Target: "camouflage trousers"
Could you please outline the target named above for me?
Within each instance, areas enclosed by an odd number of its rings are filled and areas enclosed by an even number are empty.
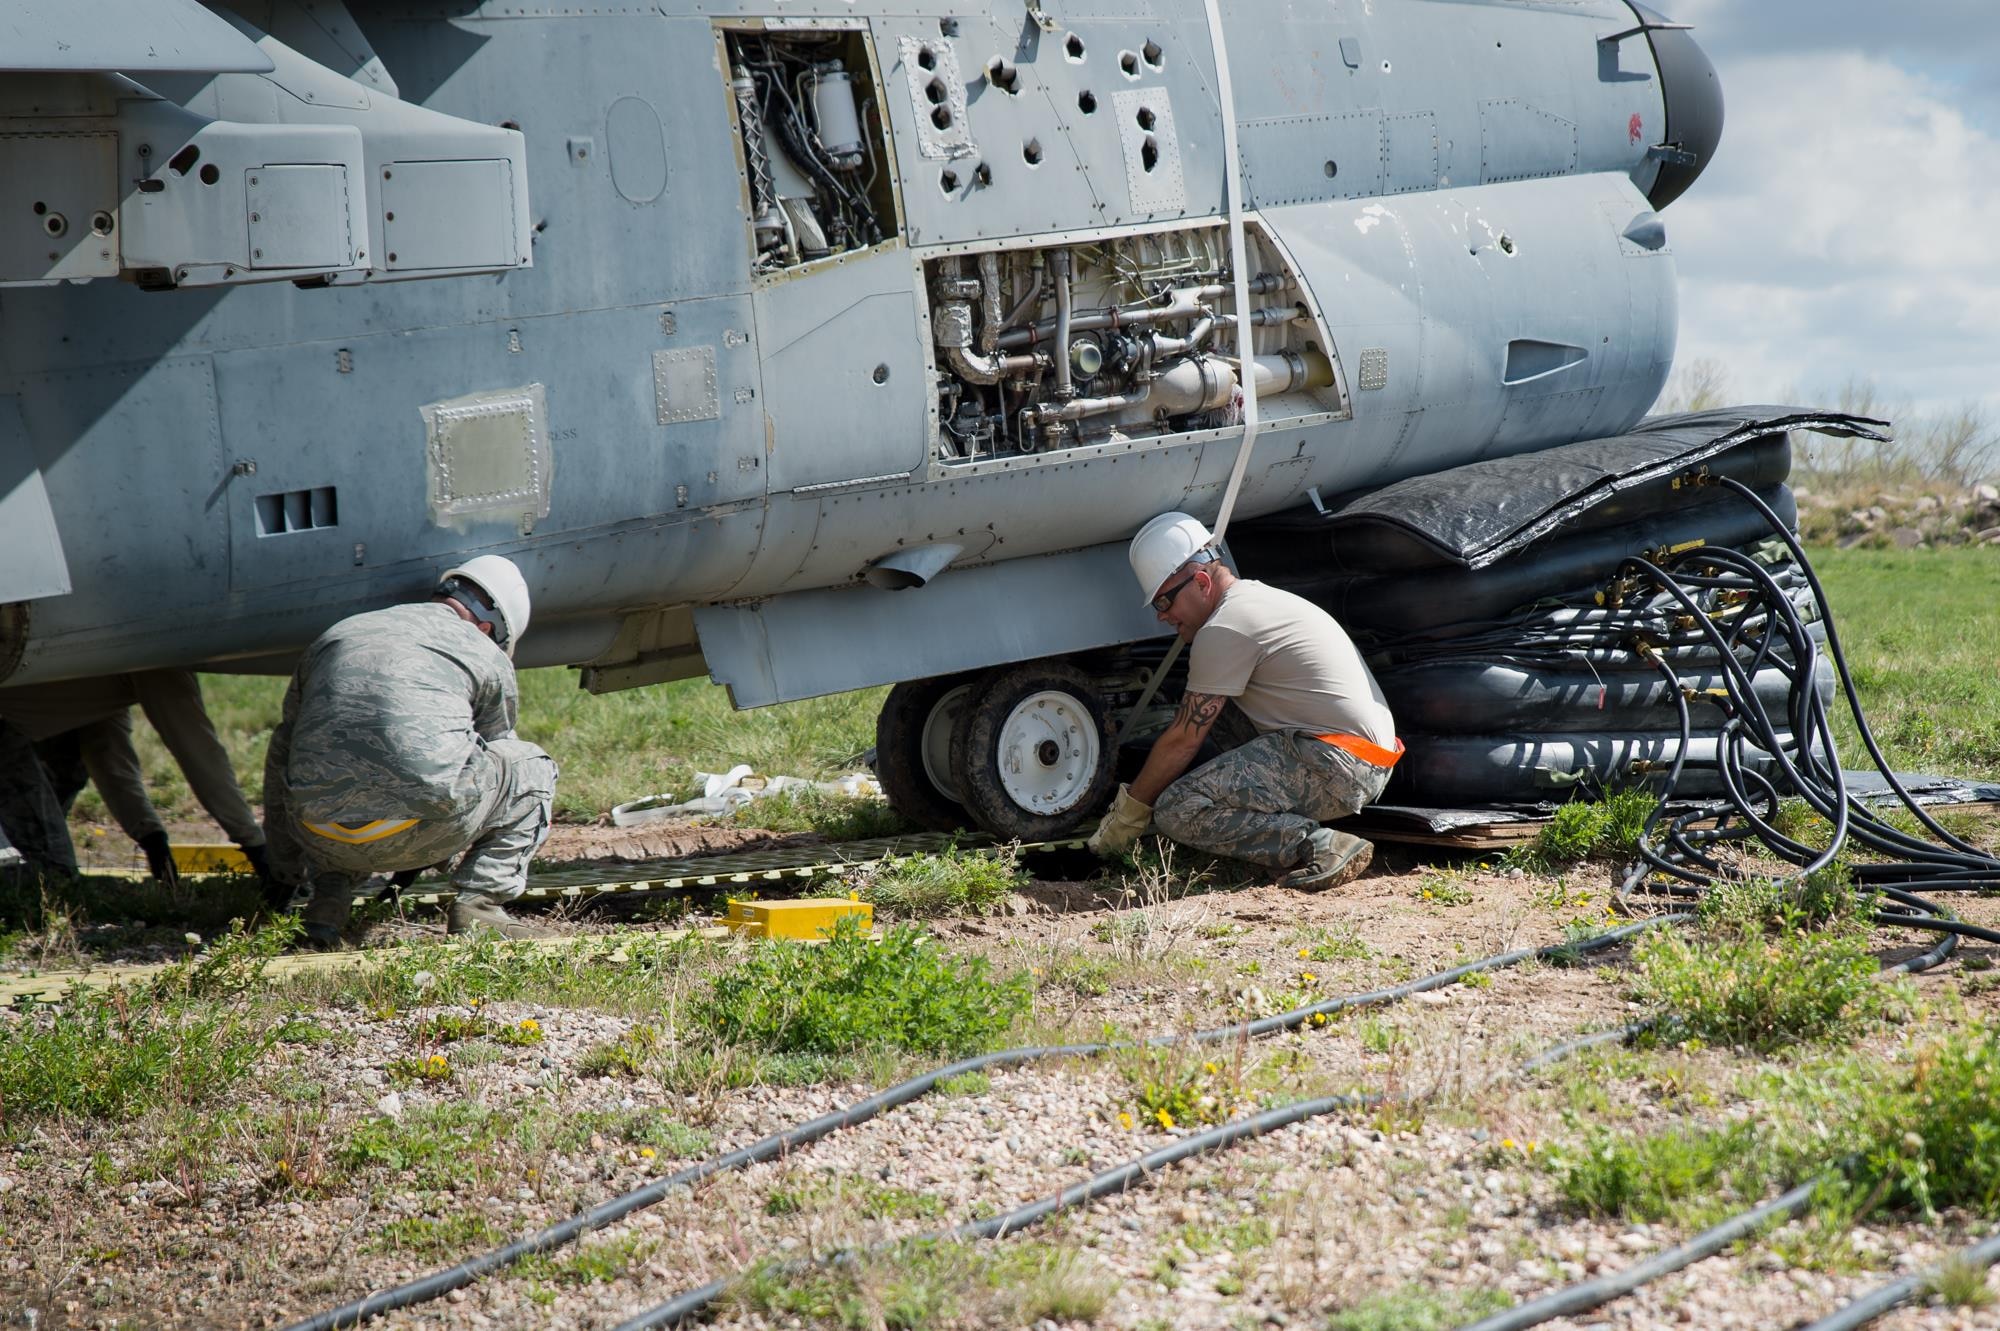
[[[1303,731],[1274,731],[1232,749],[1173,782],[1156,800],[1152,829],[1179,844],[1282,872],[1300,865],[1310,853],[1310,835],[1324,822],[1353,814],[1379,796],[1391,774]]]
[[[20,730],[0,720],[0,829],[34,874],[73,877],[77,872],[76,852],[68,831],[64,807],[50,778],[33,745]]]
[[[423,820],[378,839],[351,843],[322,836],[303,824],[297,813],[297,795],[282,780],[274,787],[268,768],[266,783],[266,821],[274,862],[303,863],[313,896],[307,920],[337,924],[346,918],[348,903],[372,875],[424,868],[457,858],[451,881],[460,898],[505,902],[522,894],[531,857],[548,835],[558,770],[554,760],[535,744],[515,739],[500,739],[485,745],[495,776],[482,799],[453,818]]]

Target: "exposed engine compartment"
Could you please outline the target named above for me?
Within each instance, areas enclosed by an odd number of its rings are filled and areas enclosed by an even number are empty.
[[[1226,228],[1207,226],[1062,245],[943,257],[926,263],[933,336],[938,352],[939,462],[957,463],[1240,423],[1245,358],[1239,348]],[[1253,228],[1245,239],[1250,265],[1252,347],[1248,350],[1260,399],[1305,393],[1319,397],[1308,409],[1341,412],[1346,402],[1338,371],[1301,284],[1278,252]]]
[[[859,31],[801,33],[723,32],[724,54],[749,191],[755,246],[754,272],[763,275],[872,245],[894,233],[894,207],[886,141],[870,53]]]

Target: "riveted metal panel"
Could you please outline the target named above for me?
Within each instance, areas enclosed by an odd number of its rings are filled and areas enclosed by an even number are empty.
[[[1436,115],[1427,111],[1385,117],[1383,143],[1384,165],[1383,192],[1391,194],[1433,189],[1439,184],[1439,134]]]
[[[387,248],[386,265],[390,270],[512,267],[526,259],[515,250],[518,231],[515,209],[516,194],[511,163],[504,158],[460,161],[419,161],[390,163],[382,169],[383,237]]]
[[[1389,351],[1384,347],[1369,347],[1362,350],[1359,360],[1358,386],[1360,391],[1380,391],[1387,387],[1389,380]]]
[[[904,34],[897,38],[898,61],[904,72],[920,153],[926,159],[945,161],[970,156],[977,151],[971,135],[967,109],[966,89],[954,42],[941,36],[920,37]]]
[[[431,521],[446,526],[477,514],[499,514],[508,517],[543,518],[549,513],[553,467],[548,435],[545,389],[538,383],[519,388],[475,394],[421,408],[426,430]]]
[[[752,299],[763,356],[763,409],[769,458],[769,487],[773,492],[909,475],[923,464],[929,440],[929,395],[922,391],[926,367],[923,338],[918,329],[913,269],[907,252],[894,247],[759,290]]]
[[[1481,102],[1481,183],[1497,183],[1565,174],[1577,169],[1577,124],[1567,118],[1533,107],[1515,98]]]
[[[1239,140],[1248,178],[1247,194],[1254,206],[1261,207],[1380,194],[1383,169],[1383,119],[1377,110],[1334,115],[1302,115],[1255,120],[1242,124]]]
[[[720,413],[714,346],[654,350],[652,358],[658,424],[665,425],[718,419]]]
[[[267,165],[245,173],[252,268],[340,268],[352,263],[355,247],[349,223],[351,213],[346,169],[341,165]]]
[[[1167,88],[1119,89],[1114,95],[1130,205],[1133,212],[1179,211],[1187,206],[1180,147]]]

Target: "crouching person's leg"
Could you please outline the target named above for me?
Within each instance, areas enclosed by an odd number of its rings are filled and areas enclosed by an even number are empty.
[[[489,745],[490,752],[504,760],[505,785],[484,824],[453,874],[456,896],[448,912],[448,929],[453,934],[484,932],[510,938],[548,937],[552,931],[518,920],[504,909],[504,904],[522,895],[530,859],[548,835],[558,768],[552,759],[536,745],[518,740],[498,740]]]
[[[1316,820],[1298,812],[1308,797],[1307,784],[1286,735],[1273,732],[1234,748],[1173,782],[1154,805],[1153,829],[1178,844],[1280,871],[1296,867],[1308,854]]]
[[[371,876],[368,872],[341,868],[323,868],[314,863],[304,874],[311,889],[311,899],[300,915],[301,931],[300,944],[311,949],[324,951],[339,950],[344,944],[344,934],[351,916],[354,899],[359,895]]]
[[[1273,732],[1233,750],[1173,783],[1155,805],[1154,828],[1178,843],[1287,873],[1284,881],[1295,886],[1331,887],[1359,875],[1368,865],[1373,848],[1362,839],[1321,827],[1321,821],[1350,815],[1378,796],[1388,774],[1302,732]]]

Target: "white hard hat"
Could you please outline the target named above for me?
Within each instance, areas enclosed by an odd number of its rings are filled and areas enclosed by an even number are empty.
[[[1145,602],[1150,603],[1165,582],[1175,571],[1210,545],[1213,535],[1199,520],[1185,513],[1176,511],[1159,515],[1148,522],[1132,540],[1128,554],[1129,561],[1142,590]]]
[[[494,642],[512,658],[517,643],[528,627],[530,612],[530,597],[524,578],[512,561],[499,555],[481,555],[446,571],[439,582],[438,593],[466,602],[452,592],[453,579],[463,579],[485,594],[487,606],[466,605],[480,622],[492,624]],[[494,612],[494,618],[488,618],[486,610]]]

